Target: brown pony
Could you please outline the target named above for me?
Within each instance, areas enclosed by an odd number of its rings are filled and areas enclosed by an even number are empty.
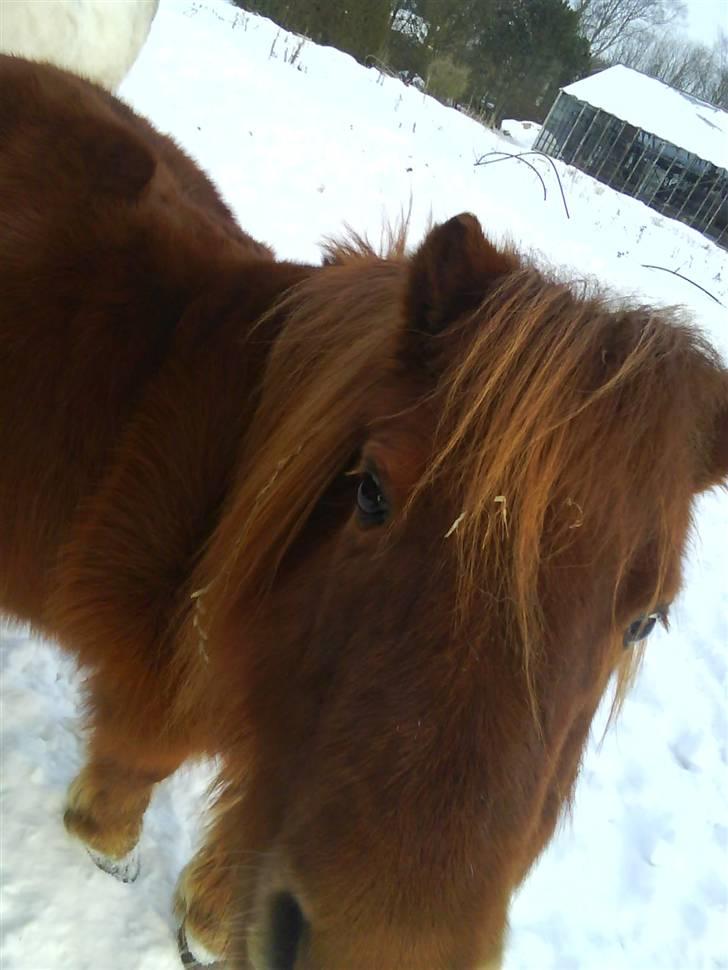
[[[241,231],[204,175],[171,143],[105,92],[58,70],[5,57],[0,69],[0,607],[68,647],[88,669],[90,741],[87,764],[70,789],[65,822],[105,866],[127,876],[153,786],[193,755],[218,754],[223,767],[217,812],[205,844],[181,876],[177,897],[184,957],[224,956],[235,970],[468,970],[500,962],[510,897],[550,838],[572,788],[593,713],[613,673],[624,690],[640,643],[676,594],[694,495],[728,477],[728,373],[701,338],[666,314],[643,308],[615,310],[546,276],[488,242],[474,216],[462,215],[433,229],[411,257],[395,242],[384,257],[356,239],[329,248],[323,267],[282,263]]]

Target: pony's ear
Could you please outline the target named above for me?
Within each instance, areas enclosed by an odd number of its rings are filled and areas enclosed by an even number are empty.
[[[516,256],[498,250],[485,238],[478,219],[470,213],[463,213],[432,229],[412,259],[408,286],[406,310],[411,329],[421,333],[434,334],[444,329],[447,325],[479,305],[500,278],[517,268]]]

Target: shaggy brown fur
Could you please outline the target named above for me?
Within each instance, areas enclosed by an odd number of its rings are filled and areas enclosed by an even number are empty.
[[[0,608],[59,640],[89,668],[90,760],[70,792],[66,825],[94,848],[118,859],[135,844],[152,787],[191,755],[219,753],[223,764],[217,816],[204,847],[181,879],[176,906],[190,933],[241,970],[467,970],[500,960],[510,896],[547,842],[571,791],[592,715],[613,673],[626,685],[633,660],[622,648],[623,630],[676,595],[694,495],[728,477],[728,375],[709,347],[685,325],[647,308],[612,311],[490,246],[474,216],[462,215],[434,229],[411,258],[400,245],[382,257],[354,241],[330,250],[323,268],[280,263],[239,229],[210,183],[175,146],[99,89],[52,69],[0,57]],[[375,474],[389,514],[380,525],[356,508]]]

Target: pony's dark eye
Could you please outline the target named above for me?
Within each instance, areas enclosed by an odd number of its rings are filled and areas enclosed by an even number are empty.
[[[380,483],[375,474],[369,470],[362,474],[357,491],[357,505],[360,522],[365,525],[378,525],[386,521],[389,514],[389,506]]]
[[[666,614],[661,610],[656,611],[645,615],[637,619],[629,625],[624,634],[623,641],[625,648],[642,641],[648,637],[659,620],[664,620]]]

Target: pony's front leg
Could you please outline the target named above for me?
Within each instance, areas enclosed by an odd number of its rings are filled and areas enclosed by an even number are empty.
[[[208,967],[230,955],[235,877],[239,862],[233,849],[236,824],[234,808],[240,797],[229,791],[221,796],[215,806],[215,817],[204,844],[181,873],[175,895],[175,912],[180,925],[179,938],[180,954],[184,965],[189,968]]]
[[[64,822],[67,831],[84,842],[95,864],[124,882],[134,881],[138,873],[139,861],[136,847],[141,833],[143,817],[150,800],[154,785],[173,772],[178,764],[160,765],[156,767],[132,767],[107,759],[96,759],[92,757],[70,785],[67,795]]]
[[[131,732],[126,724],[110,723],[96,714],[86,764],[69,787],[63,821],[68,832],[82,841],[98,866],[125,882],[132,881],[137,876],[139,866],[136,848],[142,829],[143,818],[155,785],[174,772],[192,753],[187,744],[159,741],[162,734],[158,726],[151,725],[143,732]]]

